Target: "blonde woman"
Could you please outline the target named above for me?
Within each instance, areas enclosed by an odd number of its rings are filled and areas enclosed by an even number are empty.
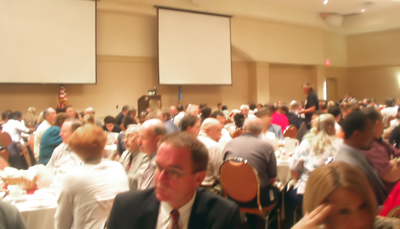
[[[336,155],[342,145],[343,140],[335,136],[335,119],[333,115],[329,114],[323,114],[313,120],[312,127],[309,134],[305,135],[303,140],[293,156],[290,166],[291,174],[295,184],[287,193],[286,202],[285,200],[287,218],[289,225],[293,225],[294,210],[297,206],[301,206],[304,192],[308,178],[313,171],[320,166],[329,163]]]
[[[373,192],[365,175],[358,169],[344,162],[334,162],[320,167],[313,172],[309,178],[304,195],[303,211],[306,212],[304,218],[295,225],[292,229],[318,229],[322,228],[337,229],[356,229],[360,228],[367,229],[377,228],[384,229],[399,229],[400,223],[398,219],[389,219],[376,217],[377,207]]]

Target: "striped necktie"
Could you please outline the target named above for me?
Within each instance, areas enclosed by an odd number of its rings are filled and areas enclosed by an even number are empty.
[[[178,220],[179,222],[179,212],[177,210],[173,209],[171,212],[171,215],[173,219],[172,225],[171,229],[179,229]]]

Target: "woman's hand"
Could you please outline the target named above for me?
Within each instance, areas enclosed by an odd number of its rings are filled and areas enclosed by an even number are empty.
[[[320,226],[332,210],[333,209],[332,205],[322,204],[315,209],[310,213],[306,213],[304,217],[295,225],[291,228],[294,229],[314,229],[321,228],[318,226]]]

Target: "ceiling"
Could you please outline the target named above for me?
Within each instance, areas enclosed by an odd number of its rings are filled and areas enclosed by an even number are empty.
[[[189,10],[229,15],[240,17],[302,25],[321,28],[333,32],[343,34],[353,34],[378,31],[400,28],[400,0],[107,0],[101,0],[97,6],[103,7],[109,3],[125,5],[118,7],[122,9],[129,5],[132,10],[151,6],[155,5]],[[343,20],[340,26],[333,26],[320,16],[325,12],[329,15],[336,15],[343,16]],[[327,1],[327,5],[323,2]],[[361,12],[363,8],[365,11]]]
[[[400,1],[384,0],[326,0],[327,4],[324,4],[325,0],[258,0],[260,1],[283,6],[287,7],[296,8],[313,12],[317,13],[326,12],[330,12],[345,15],[357,13],[356,14],[362,13],[361,10],[364,9],[364,13],[382,11],[393,8],[400,8]]]

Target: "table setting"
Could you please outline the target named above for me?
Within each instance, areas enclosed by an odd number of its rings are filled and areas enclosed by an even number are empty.
[[[0,182],[0,199],[17,207],[25,221],[28,229],[41,229],[54,228],[54,217],[57,206],[57,202],[60,191],[60,182],[65,171],[59,169],[49,168],[42,165],[31,166],[28,170],[20,170],[10,167],[6,167],[3,172],[0,169],[0,177],[2,178]]]

